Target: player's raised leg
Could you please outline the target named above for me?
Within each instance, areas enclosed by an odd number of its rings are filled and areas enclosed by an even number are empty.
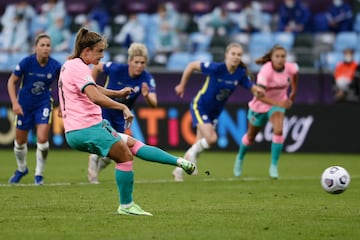
[[[138,157],[144,160],[154,162],[176,166],[180,167],[183,170],[188,174],[192,174],[196,169],[196,165],[193,163],[187,160],[173,155],[157,147],[147,145],[135,139],[124,134],[120,134],[123,140],[127,138],[128,144],[133,154]]]

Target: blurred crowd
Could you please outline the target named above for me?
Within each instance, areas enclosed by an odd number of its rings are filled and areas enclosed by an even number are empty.
[[[198,52],[207,53],[199,56],[205,59],[210,55],[211,60],[222,60],[223,56],[219,49],[230,41],[236,41],[244,45],[250,45],[252,41],[251,36],[260,33],[289,33],[293,42],[288,47],[292,48],[298,37],[306,34],[314,36],[318,33],[331,33],[333,37],[342,32],[360,32],[360,16],[357,9],[348,2],[341,0],[329,0],[324,11],[313,12],[306,2],[298,0],[278,0],[279,4],[271,6],[269,1],[220,1],[215,5],[207,1],[188,1],[188,6],[179,7],[181,2],[171,1],[151,1],[152,6],[156,2],[155,11],[149,11],[149,1],[133,1],[129,3],[118,14],[115,9],[121,1],[108,0],[102,1],[78,1],[48,0],[31,2],[19,0],[9,0],[1,17],[0,52],[11,53],[31,52],[32,41],[37,34],[44,32],[51,36],[54,53],[69,53],[72,48],[75,34],[81,25],[105,35],[108,39],[109,45],[107,58],[122,62],[126,61],[126,50],[133,41],[143,43],[149,48],[150,58],[149,65],[162,66],[167,66],[172,54],[182,52],[193,54]],[[294,59],[296,60],[297,52],[293,51]],[[244,47],[250,51],[251,47]],[[249,62],[252,56],[250,52]]]

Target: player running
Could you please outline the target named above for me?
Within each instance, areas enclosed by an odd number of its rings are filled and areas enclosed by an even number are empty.
[[[188,64],[184,71],[180,82],[175,88],[176,94],[183,98],[186,86],[193,72],[200,72],[206,76],[206,80],[201,88],[190,104],[190,111],[192,118],[192,124],[196,131],[196,142],[189,148],[185,154],[185,158],[195,163],[197,162],[197,157],[203,150],[208,149],[217,142],[218,137],[215,129],[218,118],[224,108],[227,101],[236,88],[240,85],[246,89],[250,90],[254,95],[261,95],[264,90],[256,85],[252,82],[251,75],[246,66],[242,61],[243,50],[242,46],[236,43],[231,43],[226,47],[225,56],[225,61],[221,63],[195,61]],[[183,169],[176,167],[173,172],[174,181],[183,181]]]
[[[257,76],[257,84],[265,90],[264,97],[254,98],[249,102],[248,121],[248,129],[246,133],[242,138],[238,154],[235,161],[234,170],[234,175],[238,177],[242,175],[242,166],[245,155],[250,146],[254,143],[255,138],[257,134],[265,125],[269,120],[272,124],[273,130],[273,135],[271,147],[271,162],[269,170],[270,177],[276,179],[279,177],[278,168],[278,161],[283,148],[284,139],[283,134],[283,125],[285,114],[285,110],[290,108],[293,104],[297,92],[298,66],[296,63],[291,63],[286,61],[286,50],[282,46],[276,45],[263,56],[256,60],[256,64],[263,64]],[[290,92],[288,97],[289,88]]]

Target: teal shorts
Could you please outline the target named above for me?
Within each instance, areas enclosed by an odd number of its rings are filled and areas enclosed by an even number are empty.
[[[269,110],[268,112],[261,113],[255,112],[250,109],[249,108],[247,119],[248,117],[248,121],[254,126],[259,127],[263,127],[267,123],[271,116],[274,112],[280,112],[285,113],[285,108],[280,107],[276,106],[272,106]]]
[[[121,140],[120,134],[113,129],[107,120],[103,120],[102,122],[93,126],[86,128],[78,130],[71,131],[66,133],[65,135],[67,142],[72,148],[85,152],[93,153],[103,157],[107,156],[113,144]]]

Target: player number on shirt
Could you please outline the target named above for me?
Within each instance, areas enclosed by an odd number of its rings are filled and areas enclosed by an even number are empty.
[[[216,100],[218,101],[222,101],[228,98],[230,93],[230,90],[228,89],[220,89],[218,94],[216,96]]]
[[[48,117],[50,112],[49,108],[44,108],[43,111],[43,117]]]

